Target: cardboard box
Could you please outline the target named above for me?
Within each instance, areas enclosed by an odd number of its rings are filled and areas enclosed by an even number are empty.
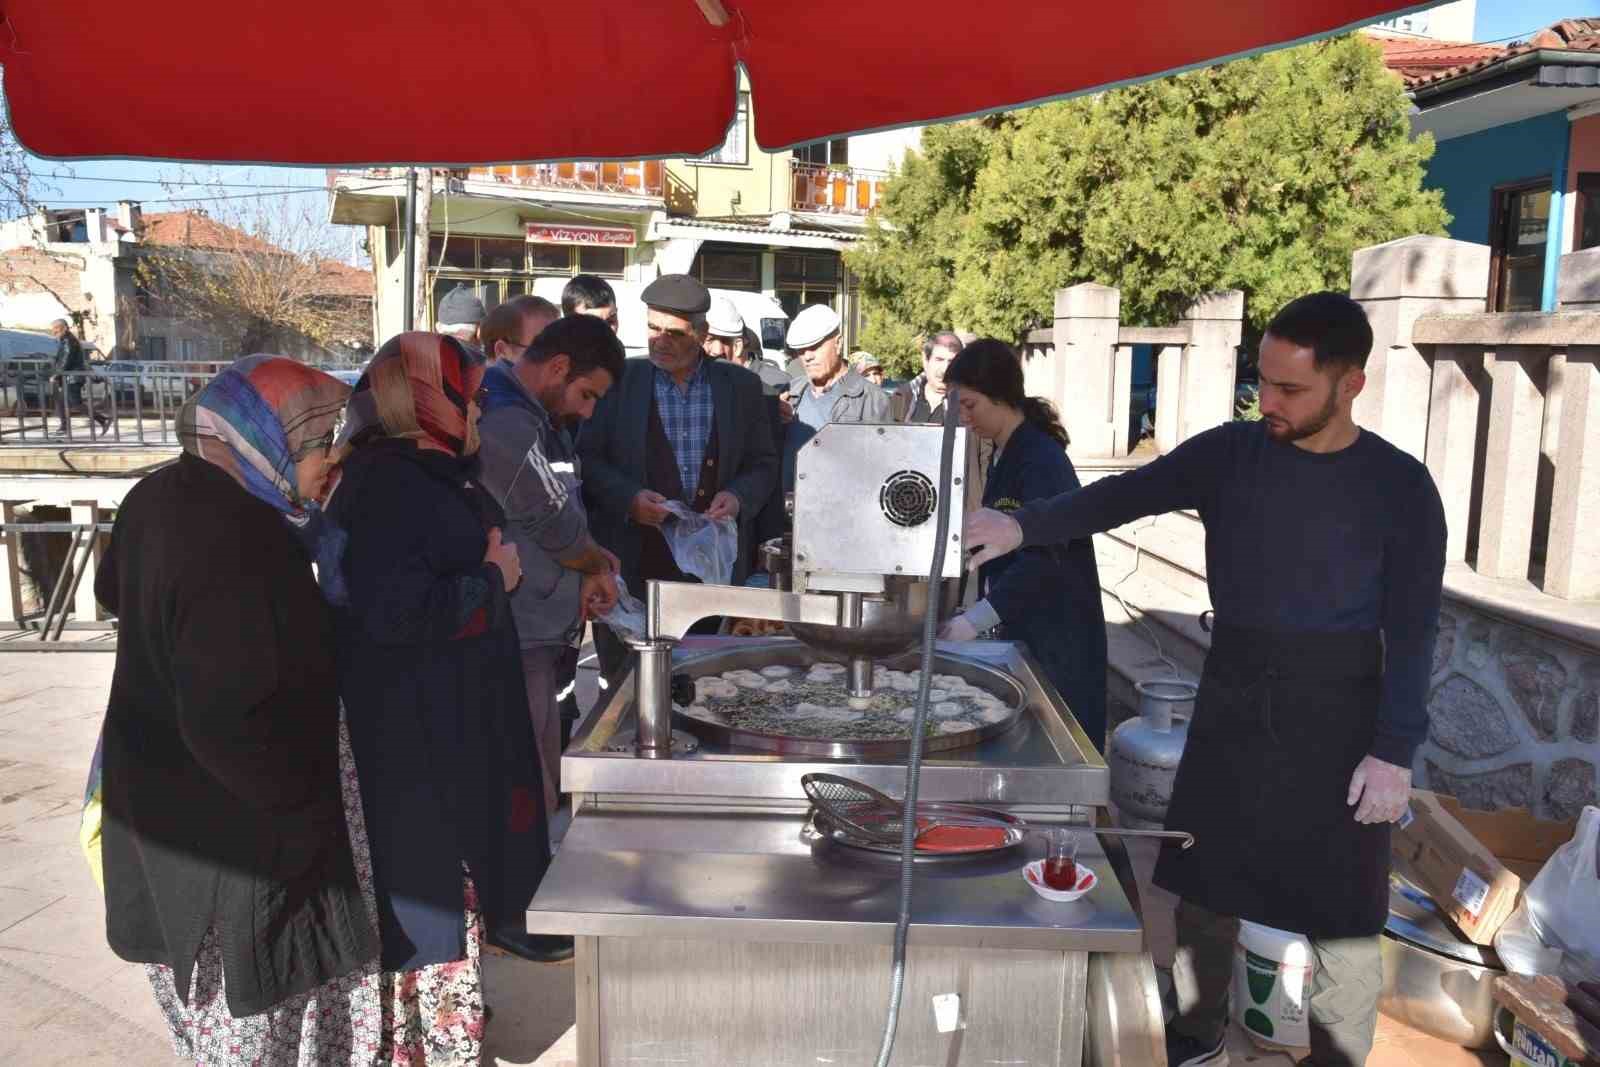
[[[1577,827],[1577,819],[1561,821],[1545,820],[1534,817],[1524,808],[1509,808],[1491,812],[1463,807],[1455,797],[1436,793],[1437,801],[1506,867],[1526,884],[1531,882],[1554,852],[1573,838]]]
[[[1391,850],[1395,864],[1425,890],[1470,941],[1487,946],[1518,903],[1523,881],[1451,813],[1442,798],[1424,790],[1413,790],[1408,813],[1394,826]]]

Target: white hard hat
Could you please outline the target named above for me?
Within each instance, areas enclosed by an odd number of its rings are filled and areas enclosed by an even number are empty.
[[[718,295],[713,298],[707,314],[707,327],[710,335],[726,338],[740,338],[743,334],[745,323],[730,297]]]
[[[799,350],[810,348],[840,330],[841,321],[837,313],[828,305],[814,304],[801,309],[792,321],[787,332],[786,344],[789,349]]]

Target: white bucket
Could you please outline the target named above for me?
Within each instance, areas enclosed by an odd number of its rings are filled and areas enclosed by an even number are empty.
[[[1310,993],[1313,958],[1309,941],[1300,935],[1241,920],[1234,967],[1233,1002],[1237,1022],[1256,1040],[1276,1046],[1302,1048],[1309,1045],[1309,1026],[1306,1013]]]

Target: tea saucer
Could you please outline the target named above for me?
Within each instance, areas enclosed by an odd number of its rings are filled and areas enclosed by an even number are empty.
[[[1070,902],[1078,900],[1094,889],[1098,883],[1098,877],[1092,869],[1080,863],[1077,867],[1079,874],[1077,885],[1072,890],[1054,890],[1043,883],[1043,860],[1035,860],[1025,865],[1022,872],[1025,881],[1040,897],[1055,902]]]

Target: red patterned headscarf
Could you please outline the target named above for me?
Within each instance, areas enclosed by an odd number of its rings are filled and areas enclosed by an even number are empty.
[[[479,390],[486,368],[483,355],[450,336],[423,332],[407,332],[386,341],[369,363],[349,401],[344,425],[336,444],[357,446],[377,436],[414,440],[418,447],[460,456],[472,455],[478,447],[476,424],[468,418],[468,405]]]

